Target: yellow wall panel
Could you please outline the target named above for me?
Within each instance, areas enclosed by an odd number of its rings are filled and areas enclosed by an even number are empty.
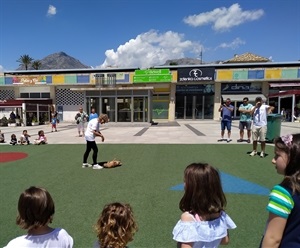
[[[53,75],[52,78],[52,83],[55,84],[64,84],[64,76],[62,75]]]
[[[172,82],[176,82],[178,77],[178,73],[179,72],[175,71],[170,72],[172,73]]]
[[[231,70],[218,70],[217,72],[217,76],[216,80],[225,81],[234,79],[233,78],[233,71]]]
[[[265,69],[265,79],[281,79],[281,69]]]

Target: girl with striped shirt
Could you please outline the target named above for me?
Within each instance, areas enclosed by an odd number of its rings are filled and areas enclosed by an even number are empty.
[[[267,206],[269,213],[266,229],[262,242],[261,247],[265,248],[268,247],[277,247],[300,248],[300,133],[297,134],[292,134],[280,137],[275,140],[275,156],[272,161],[276,169],[278,174],[284,175],[283,181],[279,184],[273,187],[269,197],[269,202]]]

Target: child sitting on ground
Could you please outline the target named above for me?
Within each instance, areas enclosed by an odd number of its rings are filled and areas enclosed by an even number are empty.
[[[45,135],[43,130],[40,130],[38,133],[38,139],[36,139],[34,140],[34,144],[39,145],[43,144],[47,144],[47,139]]]
[[[10,144],[13,145],[17,145],[17,139],[15,134],[13,134],[12,133],[11,138]]]
[[[29,137],[32,137],[28,134],[27,130],[23,130],[23,132],[20,138],[20,141],[19,141],[21,145],[27,144],[28,145],[30,144]]]
[[[132,210],[130,204],[123,204],[118,202],[114,202],[105,206],[95,226],[95,229],[97,233],[98,241],[94,243],[94,248],[105,248],[109,247],[118,248],[125,248],[128,242],[132,241],[134,235],[137,230],[137,225],[134,219]]]

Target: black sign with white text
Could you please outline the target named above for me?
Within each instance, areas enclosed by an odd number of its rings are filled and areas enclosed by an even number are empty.
[[[178,82],[182,83],[195,82],[210,81],[214,81],[215,77],[215,68],[203,68],[195,67],[192,67],[188,68],[184,68],[178,69],[178,79],[177,77]]]

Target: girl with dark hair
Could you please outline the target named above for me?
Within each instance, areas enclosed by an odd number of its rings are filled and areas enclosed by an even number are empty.
[[[5,248],[21,247],[24,248],[46,248],[50,247],[71,248],[73,247],[73,239],[64,229],[60,228],[52,228],[48,225],[52,223],[53,217],[55,210],[54,202],[50,194],[46,189],[32,186],[24,191],[19,197],[18,206],[18,215],[16,220],[16,224],[20,226],[20,228],[27,230],[27,234],[16,238],[10,241]]]
[[[215,168],[205,163],[192,163],[185,168],[184,175],[184,194],[179,204],[179,207],[182,212],[181,218],[173,229],[173,239],[178,242],[178,247],[184,248],[199,247],[217,247],[221,244],[228,244],[229,240],[228,229],[233,229],[237,227],[229,216],[225,213],[226,199],[223,191],[219,174]]]
[[[300,247],[300,170],[300,133],[296,134],[289,134],[275,139],[275,156],[272,160],[272,162],[275,166],[277,173],[283,175],[284,177],[281,183],[273,187],[269,196],[269,202],[267,208],[269,212],[269,216],[264,236],[262,240],[262,247],[286,247],[293,248]]]

